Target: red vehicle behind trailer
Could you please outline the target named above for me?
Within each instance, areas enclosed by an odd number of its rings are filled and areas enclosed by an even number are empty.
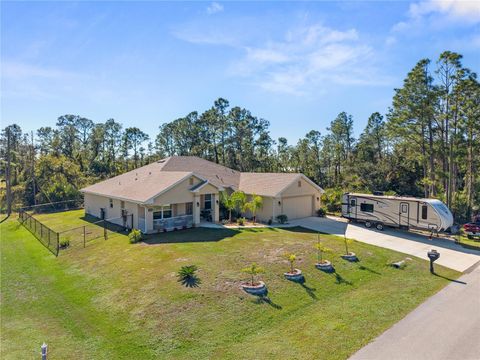
[[[475,221],[477,222],[468,223],[463,226],[464,230],[467,235],[467,236],[469,239],[473,239],[475,237],[479,237],[480,239],[480,220]]]

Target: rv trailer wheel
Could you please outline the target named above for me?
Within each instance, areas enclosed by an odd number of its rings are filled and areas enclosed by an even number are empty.
[[[371,228],[372,226],[372,222],[368,221],[365,222],[365,227],[367,228]]]
[[[384,225],[381,223],[377,223],[376,225],[376,229],[379,230],[383,231],[384,229]]]

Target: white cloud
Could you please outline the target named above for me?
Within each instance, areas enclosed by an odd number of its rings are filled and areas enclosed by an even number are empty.
[[[360,42],[356,29],[341,31],[316,24],[311,26],[302,27],[287,31],[282,41],[271,42],[255,47],[246,47],[246,55],[230,67],[230,75],[251,78],[254,83],[266,91],[299,95],[303,95],[325,91],[328,86],[332,84],[353,85],[364,84],[362,85],[383,83],[387,80],[379,77],[372,65],[374,58],[372,48]]]
[[[7,78],[13,79],[32,78],[48,78],[52,79],[57,78],[68,78],[80,76],[77,74],[72,72],[66,71],[59,69],[46,67],[42,67],[19,62],[15,62],[3,61],[1,67],[2,77]]]
[[[444,14],[452,18],[475,22],[480,22],[480,1],[452,0],[427,0],[416,3],[410,5],[409,13],[412,18],[418,18],[427,15],[437,13]]]
[[[207,10],[207,14],[211,15],[217,13],[222,12],[224,9],[223,5],[217,2],[213,2],[207,7],[206,12]]]
[[[439,28],[443,28],[453,24],[457,25],[460,24],[467,26],[476,24],[480,22],[480,1],[450,0],[425,0],[410,4],[407,19],[396,24],[392,27],[392,31],[397,32],[413,31],[419,33],[423,32],[426,27]]]

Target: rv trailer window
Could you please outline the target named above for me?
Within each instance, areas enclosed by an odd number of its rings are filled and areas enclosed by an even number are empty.
[[[423,205],[422,208],[422,219],[427,219],[428,213],[428,207],[427,205]]]
[[[368,212],[373,213],[374,211],[374,206],[375,205],[371,204],[362,203],[360,207],[360,210],[364,212]]]
[[[407,204],[402,204],[402,213],[406,213],[408,212],[408,208]]]
[[[356,205],[356,200],[355,199],[351,199],[350,204],[351,207],[355,207]]]

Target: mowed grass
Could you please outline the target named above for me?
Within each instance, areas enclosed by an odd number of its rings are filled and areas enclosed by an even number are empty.
[[[38,355],[40,344],[44,341],[49,344],[54,358],[107,359],[280,359],[344,359],[395,323],[428,297],[459,276],[458,272],[437,266],[438,276],[429,275],[427,262],[413,257],[404,270],[392,269],[387,263],[404,259],[406,255],[356,242],[349,246],[361,258],[359,263],[349,263],[338,257],[344,250],[342,238],[321,234],[321,241],[335,252],[326,256],[335,264],[337,274],[326,274],[314,269],[317,235],[303,228],[281,229],[247,229],[239,230],[195,229],[156,235],[139,244],[129,244],[127,236],[119,235],[107,240],[92,241],[86,248],[74,248],[62,251],[57,259],[13,219],[1,224],[2,276],[2,359],[32,358]],[[239,285],[247,277],[239,271],[253,261],[267,269],[262,278],[268,285],[268,301],[244,294]],[[282,275],[289,267],[283,256],[285,252],[294,252],[299,259],[296,266],[304,271],[306,283],[302,285],[285,280]],[[197,288],[185,288],[177,281],[176,273],[182,265],[198,265],[201,282]],[[71,214],[50,214],[52,221],[67,227]]]

